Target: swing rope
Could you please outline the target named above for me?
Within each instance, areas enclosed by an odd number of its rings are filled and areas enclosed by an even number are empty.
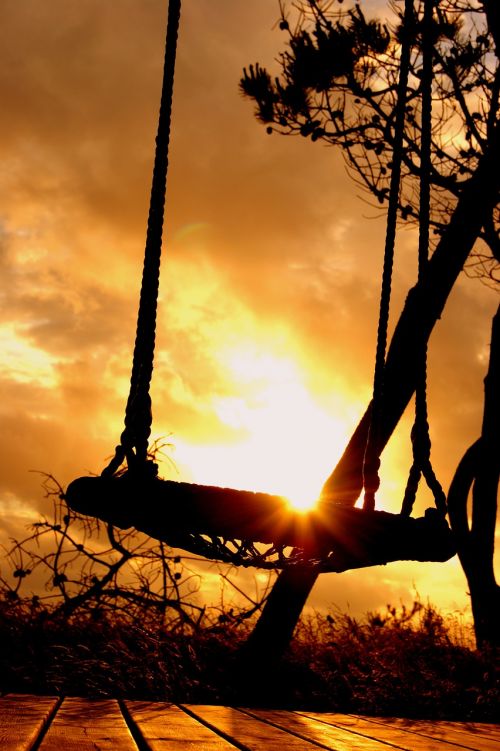
[[[380,302],[370,422],[363,464],[364,510],[375,510],[375,496],[380,484],[379,470],[380,466],[380,424],[383,413],[384,385],[384,377],[388,332],[388,328],[395,246],[395,242],[399,201],[405,120],[406,98],[410,66],[412,28],[414,17],[413,0],[405,0],[404,16],[400,33],[402,37],[401,53],[395,112],[394,135],[391,178],[390,182]]]
[[[406,0],[402,28],[403,35],[397,95],[393,155],[393,167],[391,175],[378,329],[371,417],[363,466],[364,510],[375,509],[375,495],[380,483],[379,471],[380,463],[380,423],[383,412],[384,386],[384,375],[391,290],[403,150],[406,96],[410,66],[412,31],[415,23],[413,0]],[[421,126],[419,220],[418,259],[418,281],[421,282],[427,268],[429,253],[432,120],[433,40],[433,20],[434,0],[425,0],[422,28]],[[403,516],[410,516],[422,474],[433,495],[437,511],[444,517],[446,513],[446,497],[433,469],[430,458],[431,446],[428,418],[427,397],[427,342],[423,342],[421,355],[416,375],[415,404],[415,419],[411,434],[413,459],[405,491],[401,512]]]
[[[169,0],[163,79],[150,200],[141,288],[129,394],[125,414],[125,426],[111,462],[102,472],[104,476],[116,474],[125,459],[129,470],[147,471],[156,477],[158,469],[156,464],[148,459],[148,441],[151,431],[152,419],[150,389],[154,359],[157,307],[168,167],[174,76],[181,6],[181,0]]]
[[[421,132],[420,180],[419,215],[418,272],[418,281],[421,282],[429,262],[430,185],[432,133],[432,90],[433,68],[433,20],[434,0],[425,0],[422,29]],[[415,397],[415,419],[411,434],[413,461],[410,470],[400,513],[409,517],[413,508],[420,480],[422,474],[433,495],[437,511],[444,517],[447,511],[446,497],[442,487],[434,472],[430,459],[431,449],[427,402],[427,340],[422,345],[422,352],[417,366]]]

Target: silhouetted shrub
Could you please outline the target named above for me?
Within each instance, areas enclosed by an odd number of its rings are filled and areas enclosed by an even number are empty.
[[[244,703],[267,704],[278,707],[455,719],[497,720],[500,703],[498,666],[492,654],[477,652],[460,640],[451,623],[432,607],[416,602],[411,610],[390,608],[383,614],[369,614],[360,620],[341,613],[304,617],[282,665],[273,671],[271,692],[268,676],[262,676],[262,685],[244,693]],[[130,617],[123,613],[79,613],[68,618],[36,603],[0,599],[0,691],[159,700],[201,703],[242,703],[241,687],[245,685],[245,676],[236,673],[238,652],[252,625],[228,614],[195,627],[174,620],[170,623],[153,611],[145,612],[142,618]]]

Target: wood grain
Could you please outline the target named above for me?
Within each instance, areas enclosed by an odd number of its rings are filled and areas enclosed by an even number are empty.
[[[370,718],[371,722],[381,723],[395,727],[430,738],[436,738],[479,751],[498,751],[500,747],[500,726],[484,723],[436,721],[415,720],[396,718]]]
[[[353,731],[325,723],[313,717],[280,710],[244,710],[259,718],[317,744],[322,748],[335,749],[335,751],[389,751],[395,747],[407,749],[407,746],[398,746],[394,743],[389,745],[381,739],[360,735]],[[415,745],[415,751],[419,748]]]
[[[125,722],[117,701],[111,700],[98,701],[76,698],[69,698],[64,700],[49,728],[40,746],[40,751],[138,751],[138,748]]]
[[[5,751],[31,751],[33,745],[39,738],[42,731],[58,703],[58,698],[11,694],[0,699],[0,750]]]
[[[466,722],[436,721],[434,724],[440,727],[462,731],[473,734],[475,736],[483,734],[487,737],[491,737],[496,738],[500,743],[500,725],[496,725],[491,723]],[[406,720],[396,720],[396,722],[413,722]]]
[[[154,702],[126,701],[125,706],[142,739],[151,751],[234,751],[234,746],[178,707],[170,704]]]
[[[326,723],[355,732],[367,737],[379,739],[408,751],[450,751],[458,745],[464,748],[476,751],[499,751],[499,741],[483,731],[470,732],[463,729],[456,730],[453,724],[419,720],[411,720],[391,718],[369,718],[352,715],[343,715],[332,713],[307,713],[308,717],[314,718]]]
[[[216,706],[187,705],[186,709],[211,727],[222,733],[239,748],[248,751],[307,751],[313,751],[319,747],[332,749],[336,747],[320,745],[305,738],[300,738],[280,728],[271,725],[245,712],[232,708]],[[375,751],[384,751],[379,748]]]

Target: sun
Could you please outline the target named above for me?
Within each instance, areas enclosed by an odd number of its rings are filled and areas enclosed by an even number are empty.
[[[288,478],[281,478],[282,486],[284,489],[283,494],[286,499],[288,505],[292,510],[305,514],[315,508],[319,500],[323,483],[326,477],[325,467],[321,466],[316,456],[308,457],[304,456],[302,468],[298,467],[296,471],[290,471]],[[305,465],[307,460],[307,470]]]
[[[319,499],[319,493],[314,494],[309,491],[302,494],[298,493],[290,497],[287,497],[287,501],[291,509],[297,512],[306,514],[307,513],[315,508]]]
[[[251,341],[219,352],[219,361],[223,363],[235,386],[227,396],[212,395],[210,407],[221,423],[234,429],[235,439],[232,443],[214,441],[211,445],[195,446],[184,443],[176,447],[176,459],[190,467],[191,481],[202,483],[278,494],[286,498],[290,507],[300,512],[306,512],[315,506],[320,495],[322,486],[344,448],[350,426],[329,410],[310,392],[305,375],[298,362],[288,354],[274,352],[267,341],[267,346]]]

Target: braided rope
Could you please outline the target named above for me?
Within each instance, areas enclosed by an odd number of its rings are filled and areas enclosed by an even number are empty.
[[[425,0],[422,31],[422,76],[421,80],[422,92],[420,188],[419,207],[418,278],[421,282],[427,268],[429,252],[430,204],[430,185],[432,134],[432,90],[433,68],[433,20],[434,0]],[[428,419],[427,396],[427,341],[423,341],[422,352],[416,375],[415,408],[415,420],[411,434],[413,461],[410,469],[402,505],[401,514],[409,516],[413,508],[421,476],[423,475],[429,488],[433,494],[436,507],[443,517],[446,513],[446,497],[432,467],[430,458],[431,444]]]
[[[181,0],[169,0],[162,88],[149,209],[140,297],[129,394],[125,412],[125,427],[113,458],[102,474],[115,474],[126,457],[129,468],[147,467],[148,445],[152,422],[151,401],[149,392],[154,364],[156,321],[167,177],[175,65],[181,6]],[[156,465],[152,465],[152,470],[156,473]]]
[[[406,98],[410,65],[411,43],[411,29],[413,21],[413,0],[406,0],[402,28],[402,42],[394,130],[393,163],[390,183],[382,280],[376,350],[370,424],[363,463],[364,509],[372,511],[375,507],[375,494],[380,484],[380,480],[378,471],[380,466],[380,422],[383,411],[383,385],[387,343],[395,243],[401,174],[405,120]]]

